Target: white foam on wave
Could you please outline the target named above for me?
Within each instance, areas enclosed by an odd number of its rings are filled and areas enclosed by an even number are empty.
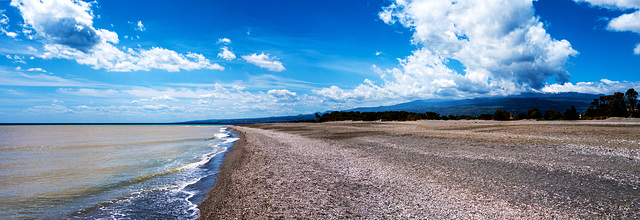
[[[231,143],[236,141],[240,139],[238,138],[229,138],[222,143],[222,144]]]
[[[225,133],[221,133],[223,132],[214,134],[214,137],[217,139],[221,139],[227,137],[229,137],[229,134]]]
[[[188,203],[188,210],[193,211],[197,211],[194,213],[199,213],[197,208],[197,204],[192,203],[190,200],[194,195],[195,197],[196,192],[192,192],[184,189],[188,186],[195,184],[199,181],[206,176],[200,176],[195,178],[190,181],[184,182],[178,185],[174,190],[177,191],[182,192],[187,194],[187,197],[183,199]],[[215,150],[208,154],[203,155],[201,160],[184,166],[185,170],[194,169],[198,168],[198,167],[202,166],[208,162],[215,156],[226,151],[228,147],[222,147],[221,144],[211,144]],[[227,140],[223,143],[227,143]],[[229,138],[232,139],[234,138]]]
[[[210,161],[213,157],[221,153],[225,152],[228,148],[221,145],[237,141],[240,138],[227,138],[230,136],[226,130],[226,128],[220,128],[220,133],[216,134],[216,137],[225,138],[225,139],[222,143],[210,144],[215,150],[209,154],[203,155],[202,160],[197,162],[186,165],[187,169],[194,169],[203,165]],[[197,193],[185,190],[186,187],[195,184],[206,176],[201,176],[190,181],[181,184],[174,190],[186,193],[188,196],[184,199],[189,205],[188,210],[193,211],[198,215],[199,211],[197,208],[197,204],[192,203],[190,200]]]

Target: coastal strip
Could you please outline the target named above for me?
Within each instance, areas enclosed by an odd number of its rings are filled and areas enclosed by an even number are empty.
[[[240,138],[227,154],[215,185],[199,206],[201,219],[310,218],[353,218],[504,219],[577,218],[640,218],[640,124],[633,122],[548,122],[526,121],[508,122],[486,121],[419,121],[382,123],[364,122],[266,124],[235,126],[230,127]]]

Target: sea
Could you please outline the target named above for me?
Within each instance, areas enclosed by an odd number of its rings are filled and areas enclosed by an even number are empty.
[[[238,138],[224,126],[174,125],[43,125],[34,126],[20,125],[16,126],[0,126],[0,219],[196,219],[200,213],[196,205],[204,200],[207,191],[211,189],[225,153]]]

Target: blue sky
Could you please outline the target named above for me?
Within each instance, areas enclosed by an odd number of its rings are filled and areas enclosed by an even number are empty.
[[[387,105],[421,99],[460,99],[518,94],[524,92],[559,92],[610,93],[640,86],[640,2],[629,0],[532,0],[306,1],[137,1],[14,0],[0,2],[0,122],[169,122],[221,118],[241,118],[304,114],[366,106]]]

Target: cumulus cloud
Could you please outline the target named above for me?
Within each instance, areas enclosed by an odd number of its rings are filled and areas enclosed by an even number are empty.
[[[640,34],[640,1],[634,0],[573,0],[576,2],[584,2],[588,3],[592,6],[597,7],[601,7],[606,8],[610,10],[623,11],[627,11],[631,10],[634,12],[630,13],[624,14],[618,17],[611,19],[608,24],[607,29],[611,31],[628,31]],[[637,44],[633,51],[635,55],[640,55],[640,44]]]
[[[14,0],[10,3],[19,10],[24,20],[25,28],[23,32],[30,33],[30,29],[34,30],[44,41],[44,52],[38,56],[44,58],[60,58],[76,60],[80,64],[89,65],[96,69],[104,68],[109,71],[119,71],[123,72],[136,71],[148,71],[152,69],[159,69],[173,72],[184,70],[204,69],[223,70],[222,66],[212,63],[201,54],[193,53],[181,54],[172,50],[156,47],[149,49],[135,49],[125,47],[121,50],[113,45],[119,43],[117,33],[104,29],[97,29],[93,27],[93,20],[94,16],[90,6],[96,2],[90,3],[77,0],[53,0],[47,1],[25,0]],[[140,20],[136,26],[140,31],[144,31],[144,26]]]
[[[383,82],[379,84],[368,81],[351,90],[341,90],[337,88],[317,89],[315,93],[331,99],[387,99],[400,97],[404,99],[470,97],[516,93],[544,87],[547,79],[554,79],[559,83],[567,82],[570,75],[565,69],[565,64],[569,58],[578,54],[567,40],[554,40],[546,31],[534,12],[534,8],[531,0],[448,0],[441,1],[421,0],[409,1],[397,0],[379,13],[380,19],[390,25],[401,25],[413,31],[412,43],[419,47],[412,55],[400,60],[400,67],[380,72],[384,73]],[[459,61],[464,67],[464,72],[459,72],[446,66],[452,60]]]
[[[295,92],[292,92],[286,89],[282,89],[278,90],[276,89],[272,89],[267,92],[267,94],[271,95],[275,100],[277,102],[286,102],[284,103],[294,102],[298,100],[297,95]]]
[[[269,57],[269,54],[266,54],[262,53],[258,56],[255,52],[254,54],[250,54],[248,55],[242,56],[243,59],[250,63],[262,68],[269,70],[269,71],[280,72],[285,70],[285,68],[281,62],[276,60],[275,61],[275,57]]]
[[[121,51],[112,45],[107,43],[102,45],[94,50],[93,53],[82,53],[81,51],[73,50],[61,45],[49,44],[44,46],[45,52],[39,57],[44,58],[56,58],[75,59],[78,63],[91,66],[95,69],[99,69],[103,68],[109,71],[119,72],[142,71],[148,71],[152,69],[159,69],[171,72],[177,72],[181,70],[207,69],[218,70],[225,70],[220,64],[212,63],[201,54],[193,53],[181,54],[174,51],[158,47],[153,47],[147,50],[143,49],[135,49],[129,48],[125,51]]]
[[[227,48],[229,47],[222,47],[221,50],[222,50],[219,54],[218,52],[218,57],[222,58],[226,60],[232,60],[236,59],[236,55]]]
[[[96,29],[92,27],[92,23],[93,16],[90,9],[91,3],[81,1],[59,0],[44,1],[22,0],[12,0],[11,5],[19,9],[26,24],[32,28],[41,36],[54,43],[65,45],[84,52],[88,51],[100,42],[100,38]]]

